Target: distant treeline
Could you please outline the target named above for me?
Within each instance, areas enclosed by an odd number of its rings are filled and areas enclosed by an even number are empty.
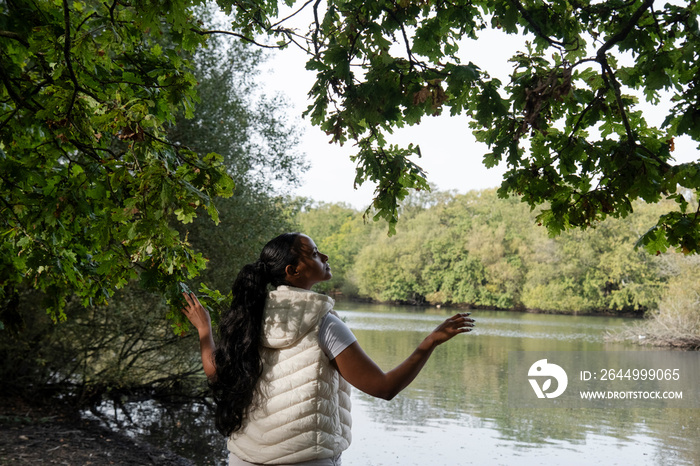
[[[677,282],[685,274],[694,274],[697,258],[671,252],[655,256],[634,248],[635,242],[656,219],[670,208],[670,204],[635,204],[633,214],[623,219],[608,219],[583,231],[574,230],[553,238],[535,221],[536,213],[516,198],[500,199],[494,189],[463,194],[423,193],[408,199],[403,208],[397,235],[388,237],[385,224],[363,221],[361,212],[342,204],[320,204],[303,210],[298,216],[299,228],[312,237],[323,252],[329,255],[334,277],[321,291],[342,293],[346,296],[388,302],[444,304],[505,309],[522,309],[572,313],[640,313],[657,309],[671,282]]]

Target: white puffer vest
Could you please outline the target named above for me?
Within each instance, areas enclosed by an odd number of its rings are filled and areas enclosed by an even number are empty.
[[[327,296],[299,288],[281,286],[268,294],[264,315],[262,347],[263,372],[258,382],[256,400],[241,428],[228,439],[228,449],[239,458],[252,463],[275,464],[293,463],[335,457],[347,448],[351,441],[350,386],[331,365],[318,343],[319,328],[323,317],[333,310],[334,300]]]

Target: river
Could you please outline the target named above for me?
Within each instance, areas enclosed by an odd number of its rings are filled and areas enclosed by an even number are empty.
[[[605,409],[587,408],[543,408],[513,404],[508,393],[509,353],[529,351],[564,352],[611,352],[648,350],[628,344],[605,342],[604,335],[631,322],[624,318],[552,315],[480,310],[472,313],[478,324],[473,332],[459,336],[437,349],[417,379],[391,402],[375,399],[354,389],[353,396],[353,443],[343,455],[343,466],[416,465],[589,465],[593,464],[642,465],[700,465],[700,409],[639,407]],[[451,313],[447,309],[413,308],[340,302],[335,308],[356,335],[361,346],[385,370],[392,368],[410,354],[423,337]],[[132,432],[153,444],[165,446],[201,464],[225,464],[225,443],[213,430],[211,418],[202,406],[182,406],[175,411],[172,406],[141,402],[130,406],[129,411],[138,426]],[[114,412],[115,419],[124,420],[122,414]]]

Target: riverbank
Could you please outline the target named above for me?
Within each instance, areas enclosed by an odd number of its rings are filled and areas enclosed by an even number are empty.
[[[486,310],[493,311],[518,312],[524,313],[581,316],[606,317],[619,317],[639,319],[644,319],[647,309],[641,309],[633,311],[622,311],[611,309],[603,309],[584,311],[567,311],[552,309],[546,309],[528,308],[520,305],[512,307],[507,307],[501,308],[493,306],[489,306],[465,303],[446,303],[426,301],[382,301],[366,297],[352,296],[345,295],[340,292],[331,292],[326,293],[338,303],[346,302],[373,305],[382,305],[403,307],[410,308],[431,308],[449,310],[454,310],[458,312]]]
[[[110,430],[93,420],[81,419],[77,411],[59,403],[48,405],[34,405],[17,398],[0,398],[0,465],[25,465],[48,464],[75,465],[157,465],[190,466],[194,463],[167,450],[161,449]]]
[[[598,317],[602,318],[619,317],[627,319],[631,321],[626,329],[613,332],[607,332],[605,336],[606,341],[617,342],[626,342],[645,346],[649,346],[696,351],[700,350],[700,313],[694,311],[699,303],[695,302],[689,312],[679,314],[676,307],[673,312],[662,313],[658,311],[648,312],[639,311],[629,312],[622,312],[608,309],[587,312],[571,311],[557,311],[519,307],[509,308],[499,308],[470,305],[448,304],[424,302],[420,303],[412,303],[396,301],[388,301],[384,302],[367,298],[355,298],[336,293],[330,295],[339,303],[359,303],[368,305],[405,307],[409,309],[416,308],[426,308],[441,309],[447,312],[480,311],[514,312],[519,313],[569,316],[576,317]]]
[[[657,325],[655,329],[654,322],[645,322],[641,325],[633,325],[623,331],[607,333],[605,340],[618,342],[625,341],[640,345],[691,351],[700,351],[700,336],[693,334],[670,331]]]

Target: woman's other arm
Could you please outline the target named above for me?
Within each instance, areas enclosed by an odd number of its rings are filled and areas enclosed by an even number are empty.
[[[198,332],[199,336],[201,356],[204,371],[208,379],[213,380],[216,374],[216,368],[213,356],[215,346],[214,342],[210,316],[208,312],[200,303],[194,293],[182,293],[187,303],[182,311]]]
[[[474,325],[474,320],[467,314],[457,314],[442,323],[422,341],[413,353],[404,361],[393,369],[385,373],[376,364],[364,351],[357,342],[353,343],[336,357],[333,361],[336,367],[345,380],[355,387],[370,395],[384,399],[390,400],[411,383],[420,372],[436,347],[449,340],[456,335],[471,331]]]

